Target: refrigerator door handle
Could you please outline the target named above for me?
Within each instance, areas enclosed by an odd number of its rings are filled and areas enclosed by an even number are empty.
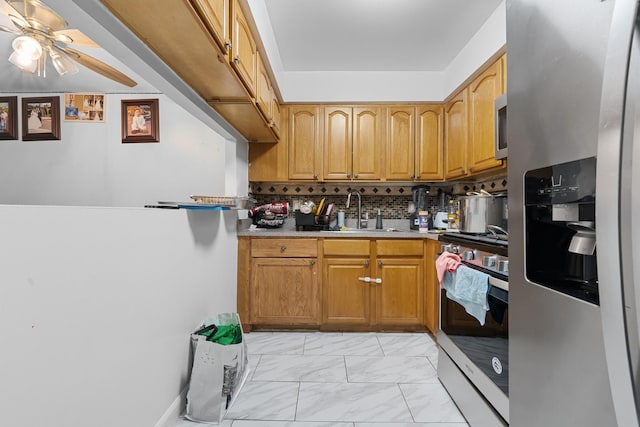
[[[633,86],[633,74],[640,74],[640,54],[637,39],[637,0],[617,0],[614,5],[613,16],[604,71],[601,104],[597,154],[596,207],[596,237],[598,257],[597,261],[601,315],[609,380],[618,426],[640,427],[640,415],[636,380],[640,353],[638,332],[637,299],[640,294],[634,287],[632,259],[633,255],[632,239],[627,237],[631,234],[630,212],[631,180],[625,178],[631,165],[623,154],[632,152],[633,143],[629,130],[633,125],[635,112],[628,108],[635,102],[628,86]],[[629,68],[638,66],[632,73]],[[640,110],[640,97],[637,101]],[[637,281],[640,285],[640,276]]]

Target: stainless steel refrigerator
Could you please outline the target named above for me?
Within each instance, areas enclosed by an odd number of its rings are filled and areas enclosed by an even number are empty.
[[[639,320],[637,309],[640,305],[640,254],[640,121],[640,59],[637,0],[507,0],[508,148],[510,296],[510,424],[517,427],[550,426],[637,427],[640,378]]]

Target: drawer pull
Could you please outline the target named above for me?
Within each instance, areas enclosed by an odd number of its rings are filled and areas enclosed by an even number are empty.
[[[282,253],[286,251],[286,246],[284,245],[283,244],[280,248],[280,250]]]
[[[314,260],[310,260],[310,264],[311,266],[315,265],[316,261]]]
[[[382,266],[384,265],[382,261],[379,260],[377,264],[379,268],[380,267],[384,267]]]
[[[367,267],[369,267],[369,260],[365,260],[364,262],[364,266]]]

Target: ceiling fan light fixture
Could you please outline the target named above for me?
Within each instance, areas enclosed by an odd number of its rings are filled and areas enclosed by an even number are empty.
[[[10,56],[8,60],[17,67],[22,70],[34,73],[38,64],[38,61],[14,51]]]
[[[15,52],[24,57],[28,57],[33,60],[36,60],[41,57],[42,53],[42,46],[37,40],[32,37],[26,36],[20,36],[13,40],[12,45]]]
[[[71,75],[77,73],[78,69],[74,62],[65,56],[51,49],[49,52],[51,59],[51,61],[58,74],[62,76],[67,75]]]

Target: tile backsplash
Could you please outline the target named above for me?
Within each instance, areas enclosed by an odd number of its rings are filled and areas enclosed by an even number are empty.
[[[352,204],[350,209],[345,209],[348,193],[354,191],[360,191],[362,200],[362,212],[369,212],[369,219],[375,219],[377,209],[381,209],[383,218],[392,219],[408,219],[410,215],[408,211],[409,204],[412,200],[412,185],[383,183],[267,183],[251,183],[250,188],[251,196],[257,200],[257,205],[275,202],[288,202],[293,206],[295,200],[311,200],[316,204],[324,197],[327,203],[334,203],[337,209],[344,209],[346,218],[355,218],[357,213],[357,198],[352,197]],[[452,196],[465,194],[469,191],[478,191],[482,189],[492,193],[504,193],[507,189],[507,183],[505,175],[482,181],[444,184],[440,183],[430,185],[430,192],[428,200],[428,208],[440,206],[443,193],[445,205]]]

